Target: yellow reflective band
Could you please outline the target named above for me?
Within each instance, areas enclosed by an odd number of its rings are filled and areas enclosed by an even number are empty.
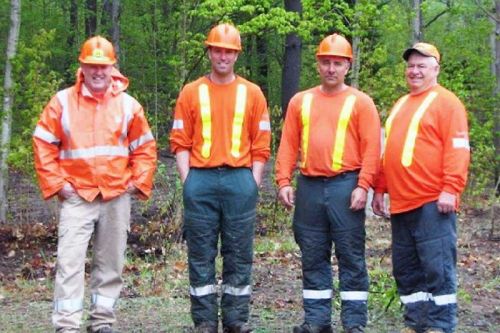
[[[243,84],[238,84],[237,89],[236,101],[234,115],[233,119],[232,134],[232,140],[231,155],[236,158],[240,156],[241,137],[242,129],[244,118],[246,102],[247,94],[247,87]]]
[[[406,95],[400,99],[393,108],[389,116],[386,121],[385,126],[385,140],[387,146],[387,144],[393,120],[399,112],[402,106],[407,100],[409,97],[409,95]],[[385,166],[385,158],[386,154],[384,152],[383,157],[383,163]]]
[[[310,116],[313,93],[307,93],[303,96],[301,112],[302,128],[302,160],[301,167],[305,169],[306,163],[309,137],[310,123]]]
[[[401,160],[403,166],[408,167],[412,164],[413,154],[414,149],[420,121],[429,106],[438,94],[438,93],[432,90],[424,100],[415,113],[412,118],[410,124],[405,141],[402,155]]]
[[[210,152],[212,140],[211,133],[211,116],[210,101],[208,87],[206,84],[201,84],[199,87],[199,97],[200,107],[202,122],[202,134],[203,142],[202,149],[201,153],[204,158],[208,158],[210,156]]]
[[[356,100],[356,95],[349,95],[346,99],[342,108],[338,122],[336,131],[336,135],[334,148],[332,156],[332,170],[337,171],[341,169],[345,143],[346,130],[349,123],[350,117],[353,110],[353,107]]]
[[[395,118],[395,117],[399,112],[402,106],[406,101],[408,99],[409,95],[405,95],[405,96],[401,98],[393,108],[389,116],[386,121],[385,126],[385,131],[386,143],[392,126],[393,119]]]

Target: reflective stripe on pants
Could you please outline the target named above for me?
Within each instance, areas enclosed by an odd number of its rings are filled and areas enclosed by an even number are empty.
[[[365,326],[367,321],[368,276],[365,261],[365,249],[364,210],[354,212],[349,209],[351,193],[357,185],[358,176],[356,172],[348,172],[332,178],[298,176],[296,204],[293,225],[295,238],[302,252],[302,260],[305,320],[309,324],[321,326],[331,325],[331,297],[326,297],[332,294],[332,271],[331,264],[332,242],[335,243],[335,254],[339,263],[339,271],[340,293],[342,303],[341,318],[344,327]]]
[[[84,268],[87,249],[90,238],[94,233],[90,287],[92,298],[90,317],[92,327],[97,328],[105,324],[111,324],[115,322],[115,317],[113,308],[119,296],[122,285],[122,280],[121,276],[130,218],[130,194],[124,194],[114,199],[106,202],[97,199],[90,203],[76,195],[62,202],[58,232],[58,245],[57,268],[54,292],[54,302],[53,323],[56,329],[79,329],[81,322],[83,310],[84,284]]]
[[[456,271],[456,214],[442,214],[438,212],[436,202],[432,202],[409,212],[391,215],[391,220],[393,245],[392,249],[393,265],[393,271],[402,303],[405,307],[404,318],[407,326],[414,327],[421,331],[430,327],[442,329],[446,333],[453,332],[457,322],[457,315],[456,292],[457,288]]]
[[[190,284],[191,296],[191,315],[195,325],[205,322],[218,322],[218,314],[215,269],[215,259],[217,255],[219,234],[221,239],[221,253],[223,260],[221,309],[224,326],[248,321],[253,253],[254,226],[256,215],[257,187],[249,168],[219,168],[201,169],[191,168],[183,187],[184,211],[184,235],[187,240]]]

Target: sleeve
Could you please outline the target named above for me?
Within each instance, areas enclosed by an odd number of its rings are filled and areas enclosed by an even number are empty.
[[[359,175],[358,186],[367,190],[374,185],[374,181],[379,169],[380,159],[381,133],[380,119],[376,107],[371,98],[367,96],[362,99],[362,100],[357,111],[358,121],[358,134],[360,138],[360,150],[362,161],[362,166]]]
[[[132,181],[136,188],[140,191],[139,198],[145,200],[151,196],[154,172],[156,168],[157,154],[156,143],[149,126],[142,107],[136,100],[132,119],[129,126],[128,133],[130,155],[129,156],[129,162],[132,172]]]
[[[257,87],[254,97],[253,114],[254,116],[250,131],[251,141],[251,147],[250,151],[253,163],[257,161],[265,163],[269,159],[270,153],[271,131],[271,127],[267,103],[261,90]]]
[[[190,100],[192,97],[185,86],[180,93],[176,102],[173,125],[170,137],[170,146],[171,152],[175,154],[181,151],[190,151],[193,143],[193,120],[191,115]]]
[[[60,103],[55,95],[46,106],[41,114],[33,135],[33,145],[35,168],[41,192],[44,199],[48,199],[55,195],[64,186],[65,180],[63,174],[60,169],[59,160],[59,155],[62,132],[60,120],[62,109]]]
[[[447,101],[446,106],[441,109],[439,120],[439,127],[442,134],[442,142],[444,143],[443,154],[443,191],[455,194],[461,194],[465,187],[467,179],[467,173],[470,160],[470,152],[467,117],[465,108],[461,102],[454,96]]]
[[[374,186],[374,192],[377,193],[386,193],[387,191],[386,179],[385,176],[383,164],[383,155],[380,161],[380,167],[378,172],[376,176],[375,175]]]
[[[286,186],[291,184],[292,176],[294,170],[296,166],[299,150],[301,133],[300,112],[300,103],[299,99],[296,94],[289,103],[282,131],[281,139],[276,159],[276,182],[279,188]]]

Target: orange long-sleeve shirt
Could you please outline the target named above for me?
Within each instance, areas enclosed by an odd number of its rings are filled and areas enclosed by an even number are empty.
[[[270,140],[271,136],[269,115],[265,98],[259,87],[239,76],[229,84],[215,84],[204,76],[195,81],[188,84],[181,91],[176,104],[173,128],[170,138],[170,148],[173,153],[184,151],[190,151],[190,167],[208,168],[226,165],[234,167],[250,167],[254,161],[266,162],[270,155]],[[232,155],[234,124],[238,85],[246,85],[246,94],[243,120],[240,137],[239,156]],[[208,128],[207,119],[203,120],[200,102],[200,88],[202,84],[208,86],[208,95],[210,103],[210,113],[209,117],[210,129],[209,134],[211,141],[209,152],[209,156],[203,157],[202,150],[203,144],[208,141],[203,136],[203,127]]]
[[[408,95],[393,120],[389,135],[387,139],[383,166],[377,180],[375,191],[379,193],[388,192],[390,197],[391,205],[391,213],[399,213],[411,210],[438,199],[441,192],[445,191],[459,196],[465,187],[470,155],[467,119],[465,108],[458,98],[452,92],[438,85],[417,95]],[[411,120],[428,95],[433,92],[438,93],[421,118],[414,146],[412,164],[406,167],[402,163],[402,154]]]
[[[297,94],[290,100],[284,125],[276,163],[276,182],[280,188],[291,183],[292,175],[297,163],[298,152],[301,151],[301,162],[300,173],[309,176],[334,176],[343,172],[355,170],[360,170],[358,186],[367,189],[373,185],[374,178],[378,171],[380,152],[380,120],[375,106],[371,98],[364,93],[352,87],[332,95],[326,95],[318,86]],[[339,170],[334,171],[332,167],[332,156],[336,140],[340,115],[345,102],[349,96],[355,96],[355,102],[346,128],[341,166]],[[303,129],[302,110],[303,98],[308,93],[312,94],[312,100],[310,108],[308,145],[306,157],[303,151]],[[306,162],[303,166],[304,158]]]

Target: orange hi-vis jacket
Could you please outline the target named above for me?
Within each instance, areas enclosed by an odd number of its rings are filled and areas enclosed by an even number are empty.
[[[130,181],[140,191],[139,196],[144,200],[151,195],[152,181],[156,163],[156,144],[140,104],[132,97],[124,92],[128,85],[128,79],[113,68],[111,85],[102,100],[93,97],[83,83],[83,74],[79,68],[76,85],[58,92],[50,101],[43,111],[37,124],[33,137],[35,165],[43,197],[47,199],[53,196],[69,181],[80,196],[90,203],[100,194],[104,200],[110,200],[125,192]]]
[[[396,102],[386,122],[385,130],[386,138],[386,146],[383,158],[382,167],[374,189],[378,193],[389,192],[391,205],[390,209],[391,213],[400,213],[415,209],[429,202],[437,200],[441,192],[445,191],[459,196],[465,187],[470,156],[467,119],[465,108],[458,98],[451,92],[439,85],[437,85],[417,95],[405,95]]]
[[[322,92],[320,86],[296,94],[290,101],[282,133],[281,141],[276,162],[276,182],[280,188],[291,184],[292,175],[297,163],[297,158],[300,151],[300,160],[299,167],[302,174],[308,176],[320,176],[333,177],[344,172],[359,170],[358,186],[367,189],[373,186],[374,179],[377,173],[380,159],[380,120],[375,105],[370,97],[357,89],[351,87],[332,95],[328,95]]]
[[[188,84],[183,88],[177,100],[172,132],[170,138],[170,146],[173,153],[184,151],[190,151],[190,167],[207,168],[222,166],[239,167],[251,167],[253,162],[266,162],[270,154],[270,141],[271,135],[270,121],[265,98],[259,87],[239,76],[229,84],[215,84],[204,76],[195,81]]]

